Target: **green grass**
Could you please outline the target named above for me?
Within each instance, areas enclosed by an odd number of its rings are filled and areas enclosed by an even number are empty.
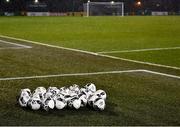
[[[153,51],[138,52],[124,53],[119,53],[109,54],[111,55],[119,57],[126,58],[134,60],[144,61],[145,62],[147,61],[153,63],[165,65],[180,67],[180,58],[177,56],[180,56],[180,49],[172,49],[174,50],[169,50]],[[107,55],[109,55],[108,53]]]
[[[173,16],[171,17],[117,17],[92,17],[88,18],[76,17],[11,17],[13,18],[1,17],[0,20],[0,33],[11,36],[24,38],[32,40],[51,43],[67,47],[78,48],[86,50],[95,51],[114,50],[135,49],[146,48],[159,47],[176,46],[180,46],[179,42],[180,22],[180,17]]]
[[[179,84],[179,80],[169,79],[165,78],[167,77],[152,76],[152,74],[150,79],[148,75],[143,76],[144,74],[119,74],[115,75],[93,76],[72,77],[64,78],[55,78],[36,80],[25,80],[9,82],[1,82],[1,94],[0,115],[1,125],[179,125],[180,112],[179,108],[180,104],[179,100],[180,96],[179,91],[180,89]],[[107,91],[108,96],[107,103],[106,101],[107,106],[105,110],[101,112],[94,111],[86,108],[82,108],[78,111],[65,109],[61,111],[57,110],[46,112],[42,110],[38,111],[32,111],[27,109],[23,109],[16,104],[16,97],[20,89],[26,87],[33,89],[38,86],[43,86],[47,87],[51,85],[52,86],[57,86],[59,87],[65,84],[69,84],[78,83],[82,85],[88,82],[93,82],[97,84],[97,88],[102,88]]]
[[[146,17],[92,17],[88,18],[76,17],[0,17],[0,34],[32,40],[47,43],[78,49],[96,52],[104,51],[121,50],[127,50],[149,48],[174,47],[180,46],[179,40],[180,40],[180,16],[150,17]],[[179,67],[179,62],[174,65]],[[158,62],[151,59],[152,62]],[[147,60],[144,56],[143,60]],[[129,57],[128,58],[133,57],[133,55]],[[175,62],[174,58],[169,58],[174,60]]]
[[[0,125],[90,125],[176,125],[180,125],[180,92],[180,80],[173,78],[141,72],[135,73],[111,74],[91,76],[78,76],[24,80],[4,81],[0,81]],[[180,46],[179,39],[180,41],[180,17],[173,16],[169,17],[160,17],[92,17],[88,18],[76,17],[0,17],[0,34],[32,40],[50,44],[96,52],[118,50],[116,51],[149,48],[172,47]],[[11,42],[32,46],[32,49],[0,49],[0,78],[22,76],[43,75],[69,73],[108,71],[136,69],[145,69],[180,76],[180,71],[178,70],[153,66],[129,62],[125,61],[85,54],[83,53],[59,49],[8,39],[0,38]],[[41,110],[36,112],[26,109],[24,109],[17,105],[16,97],[22,88],[28,88],[33,89],[40,85],[45,87],[54,86],[60,87],[70,85],[75,83],[81,86],[89,82],[94,82],[98,89],[103,89],[108,93],[107,106],[103,112],[97,112],[84,107],[78,111],[67,109],[60,111],[57,110],[48,112]],[[161,51],[155,51],[141,52],[125,53],[107,54],[119,57],[160,64],[180,67],[180,61],[178,57],[180,54],[180,50],[166,50]],[[0,42],[0,47],[5,48],[10,46]]]

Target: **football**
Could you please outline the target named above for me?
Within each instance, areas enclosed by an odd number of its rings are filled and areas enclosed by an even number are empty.
[[[104,110],[105,108],[105,101],[107,97],[106,92],[103,90],[97,90],[96,92],[96,88],[95,84],[91,83],[89,83],[84,86],[85,87],[80,88],[80,86],[75,84],[72,85],[68,87],[62,87],[58,89],[57,87],[49,87],[46,91],[46,88],[41,86],[42,87],[37,87],[31,95],[31,93],[30,89],[22,89],[20,93],[18,101],[21,107],[30,107],[30,109],[34,110],[38,110],[42,107],[44,110],[48,111],[55,108],[59,110],[61,110],[67,107],[74,109],[78,109],[82,107],[86,107],[87,105],[97,110]]]
[[[101,111],[105,109],[106,103],[105,105],[105,100],[100,98],[98,98],[94,101],[93,106],[93,108],[96,110],[101,110]]]

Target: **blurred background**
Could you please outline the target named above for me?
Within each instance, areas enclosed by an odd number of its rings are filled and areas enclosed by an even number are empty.
[[[88,2],[87,0],[0,0],[0,15],[4,15],[8,16],[15,15],[27,15],[27,12],[50,12],[52,16],[83,16],[83,4]],[[113,2],[124,2],[124,15],[152,15],[152,12],[167,12],[163,14],[166,15],[180,15],[180,0],[116,0]],[[112,2],[107,0],[103,0],[103,2]],[[91,0],[90,2],[95,2],[95,0]],[[97,1],[102,3],[102,0]],[[46,15],[47,14],[43,13],[42,15]]]

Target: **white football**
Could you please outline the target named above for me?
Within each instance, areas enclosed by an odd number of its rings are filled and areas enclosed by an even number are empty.
[[[46,92],[44,95],[44,99],[51,98],[53,98],[53,93],[49,92]]]
[[[29,101],[31,97],[29,96],[23,95],[25,96],[20,96],[18,100],[19,103],[21,107],[27,107],[28,101]]]
[[[57,87],[50,87],[46,90],[49,92],[50,92],[54,91],[58,89]]]
[[[41,107],[41,103],[40,99],[38,100],[34,99],[30,99],[29,103],[28,101],[28,106],[33,110],[39,110]]]
[[[35,89],[35,93],[39,93],[43,94],[46,93],[46,88],[44,87],[38,87]]]
[[[103,90],[97,90],[94,94],[103,99],[106,100],[107,96],[106,92]]]
[[[75,99],[73,102],[73,106],[75,109],[79,109],[81,106],[81,101],[79,99]]]
[[[87,91],[95,92],[96,91],[96,87],[95,84],[91,83],[89,83],[85,85],[85,88],[89,90]]]
[[[96,99],[99,98],[99,97],[95,95],[91,95],[88,100],[88,105],[92,107],[93,107],[93,104]]]
[[[106,103],[105,105],[105,101],[106,100],[99,98],[95,100],[93,104],[93,108],[97,110],[101,110],[101,111],[105,109]]]
[[[34,92],[35,93],[39,94],[41,100],[45,99],[44,98],[44,94],[47,92],[45,87],[37,87]]]
[[[28,102],[29,101],[31,97],[31,93],[30,89],[21,89],[20,95],[18,101],[21,107],[26,107]]]
[[[48,93],[52,93],[51,98],[53,98],[61,91],[56,87],[49,87],[47,91]]]
[[[67,103],[61,99],[59,98],[60,99],[56,99],[55,102],[55,107],[58,109],[62,109],[66,107]]]
[[[21,89],[20,96],[31,96],[31,90],[27,88],[25,89]]]
[[[60,92],[62,92],[66,90],[66,87],[63,87],[59,88]]]
[[[92,91],[85,88],[81,88],[81,90],[80,88],[81,94],[85,94],[87,99],[89,99],[89,97],[94,93]]]
[[[79,98],[81,102],[81,107],[85,107],[87,104],[87,99],[85,94],[81,94],[80,96],[79,94]]]
[[[75,84],[69,87],[70,91],[71,91],[77,94],[80,94],[80,89],[78,85]]]
[[[28,101],[28,105],[32,110],[36,110],[40,109],[42,101],[41,103],[41,101],[40,97],[38,93],[34,93],[30,100]]]
[[[42,106],[44,110],[48,111],[49,109],[53,109],[55,106],[54,100],[50,98],[46,98],[42,103]]]
[[[55,100],[50,100],[48,103],[48,105],[50,109],[54,109],[55,106],[54,101]]]

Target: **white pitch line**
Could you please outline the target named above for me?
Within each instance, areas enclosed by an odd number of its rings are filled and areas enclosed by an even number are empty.
[[[180,47],[168,47],[166,48],[156,48],[142,49],[132,50],[128,50],[114,51],[108,51],[96,52],[98,53],[107,54],[120,53],[126,53],[135,52],[139,52],[152,51],[156,51],[167,50],[180,49]]]
[[[77,52],[84,53],[92,55],[98,55],[98,53],[91,52],[78,49],[76,49],[64,47],[53,45],[43,43],[29,40],[17,38],[7,36],[1,35],[0,36],[0,37],[4,38],[11,39],[19,41],[28,42],[29,43],[41,45],[49,47],[61,49],[66,50],[73,51]]]
[[[59,77],[64,77],[77,76],[81,76],[96,75],[100,75],[109,74],[113,74],[128,73],[137,72],[141,72],[144,70],[139,69],[135,70],[131,70],[117,71],[113,71],[99,72],[85,73],[79,73],[65,74],[50,75],[33,76],[21,77],[16,77],[4,78],[0,78],[0,81],[4,81],[15,80],[32,79],[46,78]]]
[[[20,44],[7,41],[1,40],[0,41],[2,43],[4,43],[13,45],[25,48],[33,48],[30,46],[28,46]]]
[[[148,70],[143,70],[143,72],[151,73],[152,74],[164,76],[172,78],[180,79],[180,76],[173,75],[164,73],[157,72]]]
[[[84,73],[79,73],[65,74],[49,75],[34,76],[20,77],[16,77],[4,78],[0,78],[0,81],[4,81],[19,80],[34,79],[46,78],[59,77],[64,77],[79,76],[83,76],[98,75],[111,74],[115,74],[130,73],[144,72],[147,73],[154,74],[167,77],[172,78],[180,79],[180,76],[172,75],[164,73],[157,72],[148,70],[136,69],[138,70],[132,70],[116,71],[112,71],[100,72]]]
[[[7,47],[3,48],[0,48],[0,50],[13,49],[26,49],[23,47]]]
[[[129,59],[118,57],[108,55],[102,54],[97,55],[100,56],[114,59],[125,61],[135,63],[147,65],[153,66],[166,68],[171,69],[180,70],[180,68],[178,67],[170,66],[166,65],[158,64],[147,62],[140,61]]]
[[[11,37],[2,35],[0,35],[0,37],[5,38],[11,39],[15,40],[22,41],[35,44],[41,45],[49,47],[61,49],[66,50],[73,51],[77,52],[84,53],[92,55],[104,57],[113,59],[125,61],[130,62],[141,64],[153,66],[166,68],[171,69],[173,69],[180,70],[180,68],[179,67],[175,67],[171,66],[158,64],[147,62],[140,61],[129,59],[122,58],[108,55],[95,53],[95,52],[86,51],[78,49],[69,48],[58,46],[47,44],[34,41],[27,40],[18,38]]]

